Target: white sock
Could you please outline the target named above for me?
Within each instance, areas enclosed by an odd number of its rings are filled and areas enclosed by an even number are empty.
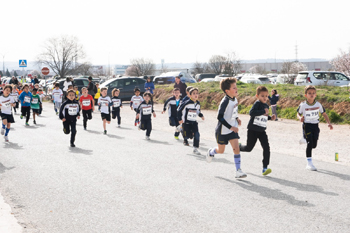
[[[313,165],[312,161],[312,157],[307,157],[307,164],[309,165]]]

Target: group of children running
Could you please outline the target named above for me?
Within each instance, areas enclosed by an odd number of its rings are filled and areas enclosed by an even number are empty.
[[[277,120],[275,105],[278,100],[277,90],[272,90],[272,97],[270,97],[267,87],[259,86],[256,90],[256,101],[249,112],[250,118],[247,128],[247,140],[246,145],[239,144],[239,127],[242,123],[238,115],[238,90],[235,78],[227,78],[220,81],[220,88],[225,94],[218,108],[217,123],[215,134],[217,146],[209,149],[206,155],[206,161],[210,163],[216,154],[224,153],[226,145],[230,144],[233,150],[236,170],[236,178],[244,178],[248,175],[241,170],[241,152],[251,152],[258,139],[263,147],[262,175],[267,175],[273,171],[269,168],[270,156],[270,150],[268,138],[266,131],[268,120]],[[169,125],[175,128],[174,136],[177,141],[182,134],[184,146],[189,146],[188,139],[193,139],[193,153],[200,155],[199,149],[200,137],[197,119],[199,117],[204,120],[198,99],[200,91],[196,88],[187,87],[186,91],[187,95],[182,98],[179,88],[175,88],[172,92],[173,96],[166,100],[164,104],[162,114],[168,110]],[[71,147],[75,147],[76,123],[82,111],[84,131],[87,129],[87,121],[92,119],[92,113],[95,109],[95,102],[93,97],[89,95],[86,86],[81,89],[81,96],[77,95],[77,91],[72,88],[68,89],[65,102],[62,91],[56,83],[52,95],[52,99],[56,113],[63,122],[63,130],[65,134],[71,134],[70,143]],[[12,112],[12,108],[17,109],[19,101],[21,105],[21,118],[26,117],[26,125],[28,125],[31,108],[33,115],[33,123],[36,124],[35,116],[41,114],[43,92],[34,87],[31,93],[28,85],[24,85],[21,94],[12,85],[6,85],[0,98],[0,103],[2,123],[1,134],[5,136],[5,142],[9,141],[8,136],[11,124],[15,122]],[[307,144],[306,152],[307,164],[306,169],[313,171],[317,170],[312,161],[312,149],[316,148],[320,130],[318,126],[320,112],[324,117],[330,129],[333,129],[325,110],[319,102],[315,101],[317,89],[313,86],[305,86],[305,93],[306,101],[302,102],[297,111],[298,118],[303,124],[303,134]],[[135,88],[134,95],[131,99],[130,104],[131,110],[135,111],[135,125],[141,130],[146,131],[146,139],[149,140],[152,129],[152,115],[156,118],[151,93],[147,92],[142,95],[140,89]],[[104,134],[107,134],[106,125],[111,123],[111,114],[113,119],[117,119],[117,124],[119,128],[121,124],[120,108],[122,108],[122,101],[119,97],[120,89],[113,89],[111,99],[107,94],[107,88],[101,88],[97,102],[103,123]],[[269,116],[269,106],[266,101],[269,100],[273,108],[273,114]]]

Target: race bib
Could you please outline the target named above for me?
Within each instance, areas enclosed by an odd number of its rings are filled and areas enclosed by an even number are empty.
[[[24,97],[24,102],[30,103],[31,97],[27,96]]]
[[[114,101],[113,102],[113,107],[120,107],[120,100],[116,100]]]
[[[319,119],[319,109],[314,109],[316,110],[309,110],[305,111],[305,117],[306,121],[318,121]]]
[[[197,115],[197,111],[195,110],[189,110],[187,116],[187,120],[192,121],[196,121]]]
[[[267,116],[261,115],[263,116],[256,116],[253,123],[255,125],[265,128],[267,127],[268,116]]]
[[[78,108],[76,107],[69,107],[68,110],[68,114],[72,116],[78,115],[77,114],[77,112]]]
[[[37,104],[38,103],[38,99],[37,98],[33,98],[32,100],[32,104]]]
[[[91,104],[90,100],[83,100],[82,102],[83,106],[90,106],[90,102]]]
[[[8,102],[3,102],[2,105],[3,106],[6,108],[10,108],[11,106],[11,105],[10,101],[6,101]]]
[[[143,115],[150,115],[152,112],[152,108],[150,107],[145,107],[147,108],[143,108]]]
[[[104,100],[101,100],[100,104],[102,105],[100,106],[108,106],[109,102]]]

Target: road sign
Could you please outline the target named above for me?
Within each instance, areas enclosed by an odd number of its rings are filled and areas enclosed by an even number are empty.
[[[19,67],[27,67],[27,60],[19,60]]]
[[[49,68],[45,67],[44,66],[41,70],[41,72],[44,76],[49,74],[50,72]]]

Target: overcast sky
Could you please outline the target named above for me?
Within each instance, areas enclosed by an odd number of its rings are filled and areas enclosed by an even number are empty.
[[[128,64],[131,58],[141,57],[150,58],[159,63],[162,58],[168,63],[173,62],[184,63],[198,61],[205,62],[214,54],[225,54],[230,51],[234,51],[244,60],[273,58],[282,59],[295,59],[295,45],[298,44],[298,58],[321,58],[330,59],[338,54],[340,49],[348,50],[350,43],[350,22],[348,2],[344,0],[320,1],[296,0],[291,1],[269,0],[238,1],[228,0],[202,1],[182,0],[172,1],[145,0],[139,1],[109,1],[105,0],[91,1],[62,0],[58,1],[30,0],[3,0],[0,4],[2,10],[1,14],[0,61],[5,53],[5,61],[16,61],[20,59],[34,60],[40,52],[43,42],[48,38],[63,35],[75,35],[83,45],[87,54],[87,59],[94,64]]]

